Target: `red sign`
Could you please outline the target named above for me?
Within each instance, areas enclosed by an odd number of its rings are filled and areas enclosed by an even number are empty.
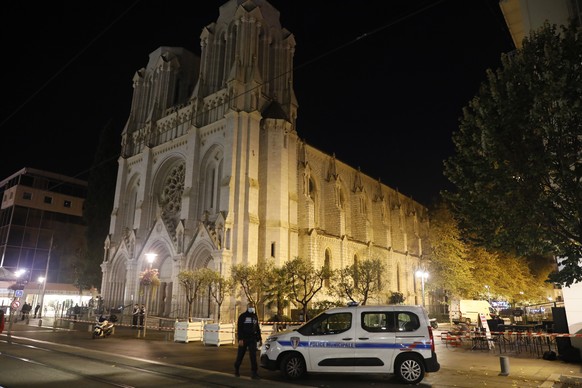
[[[20,302],[18,300],[14,300],[11,304],[11,308],[14,309],[18,309],[19,305],[20,307]]]

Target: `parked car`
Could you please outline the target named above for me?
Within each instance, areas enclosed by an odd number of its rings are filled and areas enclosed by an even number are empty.
[[[394,374],[403,382],[409,384],[418,384],[424,377],[426,372],[437,372],[440,368],[436,355],[432,330],[427,312],[422,306],[391,305],[375,306],[363,306],[352,305],[327,310],[295,330],[278,333],[269,336],[261,348],[260,365],[264,368],[271,370],[279,370],[287,379],[297,379],[309,372],[319,373]]]

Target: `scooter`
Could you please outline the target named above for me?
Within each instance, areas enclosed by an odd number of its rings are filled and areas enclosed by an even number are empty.
[[[430,324],[433,329],[438,329],[438,323],[436,318],[430,318],[429,320]]]
[[[106,319],[103,320],[98,320],[100,321],[95,324],[94,330],[93,328],[92,338],[95,339],[101,337],[107,337],[114,333],[113,332],[114,323]]]

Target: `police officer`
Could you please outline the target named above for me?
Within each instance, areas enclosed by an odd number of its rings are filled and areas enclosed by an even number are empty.
[[[255,307],[253,303],[247,303],[247,310],[240,315],[238,319],[237,326],[238,349],[237,356],[234,366],[235,368],[235,376],[240,377],[239,369],[245,354],[248,348],[253,380],[254,379],[259,379],[257,363],[257,341],[260,348],[261,344],[262,345],[261,332],[258,318],[255,311]]]

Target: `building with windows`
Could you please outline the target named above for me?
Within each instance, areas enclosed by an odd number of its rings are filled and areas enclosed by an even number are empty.
[[[87,190],[87,182],[55,173],[29,168],[24,168],[0,182],[1,205],[0,210],[0,266],[11,272],[23,271],[18,280],[23,283],[38,282],[39,277],[45,278],[47,282],[62,283],[73,283],[73,264],[84,246],[85,236],[85,227],[82,216],[83,208]]]
[[[210,268],[229,278],[232,266],[239,264],[254,265],[264,258],[278,267],[298,256],[312,261],[315,267],[343,268],[359,260],[379,258],[387,265],[382,281],[384,292],[375,302],[386,302],[391,291],[403,292],[407,303],[421,303],[421,286],[414,272],[422,266],[428,252],[428,212],[424,206],[375,179],[301,140],[296,125],[298,105],[293,88],[294,35],[280,24],[279,12],[265,0],[229,0],[220,7],[218,20],[201,29],[201,57],[179,47],[161,47],[151,53],[147,65],[135,72],[130,115],[122,134],[116,192],[103,263],[102,297],[110,305],[126,305],[136,301],[149,302],[148,311],[157,316],[186,317],[186,296],[177,279],[179,271]],[[152,268],[158,269],[161,283],[154,292],[140,287],[139,275],[150,265],[146,259],[149,254],[157,255]],[[221,316],[228,320],[235,319],[241,299],[232,296],[222,306]],[[194,303],[194,316],[216,315],[206,295]]]

